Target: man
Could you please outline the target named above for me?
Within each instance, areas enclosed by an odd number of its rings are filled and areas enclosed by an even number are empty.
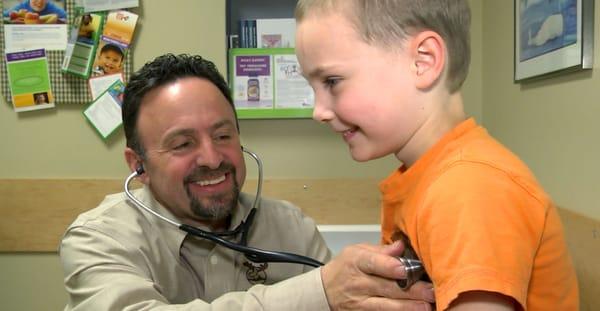
[[[424,300],[433,301],[431,285],[419,282],[407,292],[401,291],[394,280],[405,277],[404,268],[395,257],[403,251],[400,243],[386,248],[364,245],[347,248],[342,254],[320,269],[286,263],[257,264],[249,261],[241,254],[203,239],[192,236],[134,206],[121,194],[109,195],[99,207],[83,214],[67,229],[60,248],[60,255],[65,274],[65,284],[70,298],[66,310],[135,310],[139,309],[200,310],[329,310],[374,309],[381,310],[430,308]],[[127,143],[125,158],[130,169],[142,173],[139,179],[145,186],[133,193],[159,215],[208,231],[219,232],[232,230],[247,218],[255,198],[240,191],[247,174],[240,143],[237,117],[227,85],[212,63],[197,56],[166,54],[147,64],[131,78],[126,88],[123,106],[123,121]],[[287,202],[262,198],[247,237],[247,245],[257,248],[301,254],[326,263],[331,255],[311,218],[302,215],[299,209]],[[325,289],[322,280],[324,274],[331,280]],[[236,243],[240,237],[230,237]],[[330,298],[335,295],[335,304]],[[401,298],[419,299],[414,301]]]

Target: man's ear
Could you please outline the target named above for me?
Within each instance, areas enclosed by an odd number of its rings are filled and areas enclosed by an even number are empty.
[[[443,82],[442,80],[446,63],[446,58],[447,54],[444,42],[441,36],[437,33],[433,31],[423,31],[413,36],[409,42],[409,47],[413,62],[412,67],[416,85],[420,89],[428,89],[433,87],[436,82]]]
[[[143,173],[138,176],[138,180],[143,183],[147,185],[149,182],[149,176],[144,172],[145,168],[143,165],[143,161],[141,157],[132,149],[126,146],[124,153],[125,159],[129,168],[130,168],[131,172],[136,171],[140,171],[140,168]]]

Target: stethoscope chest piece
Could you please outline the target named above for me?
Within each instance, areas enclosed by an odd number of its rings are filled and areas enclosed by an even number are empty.
[[[397,283],[402,290],[407,290],[423,276],[424,270],[422,263],[418,260],[402,257],[397,257],[399,261],[403,264],[406,272],[406,278],[397,280]]]

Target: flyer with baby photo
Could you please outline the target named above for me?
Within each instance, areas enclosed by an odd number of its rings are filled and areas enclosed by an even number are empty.
[[[35,50],[6,53],[6,64],[13,106],[16,112],[28,111],[55,107],[54,97],[52,92],[46,55],[44,48]]]
[[[123,10],[113,11],[108,13],[96,53],[95,60],[92,71],[92,76],[99,76],[119,73],[123,71],[123,63],[131,42],[138,17],[139,15]]]

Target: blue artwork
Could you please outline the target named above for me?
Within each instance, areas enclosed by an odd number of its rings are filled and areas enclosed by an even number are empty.
[[[520,59],[521,62],[550,52],[559,49],[577,42],[577,0],[520,0],[519,13],[519,21],[520,31],[519,35]]]

